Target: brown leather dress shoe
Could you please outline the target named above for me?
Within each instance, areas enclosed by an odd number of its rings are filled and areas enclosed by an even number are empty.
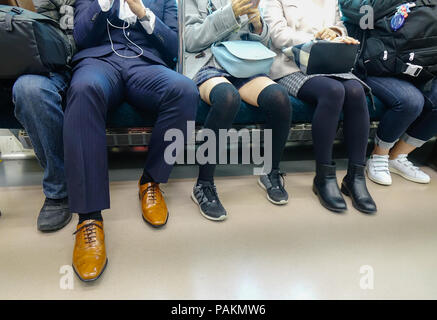
[[[95,281],[101,276],[107,265],[107,261],[104,237],[103,222],[95,220],[86,220],[77,226],[77,229],[75,233],[76,237],[75,245],[73,255],[73,268],[80,280],[87,282]]]
[[[142,208],[142,215],[144,220],[148,223],[154,227],[160,227],[166,224],[168,219],[168,210],[164,199],[161,191],[157,183],[152,182],[141,185],[139,182],[139,197],[141,202]]]

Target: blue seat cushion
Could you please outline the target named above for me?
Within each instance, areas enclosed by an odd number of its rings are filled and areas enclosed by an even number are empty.
[[[126,103],[120,106],[120,107],[110,111],[108,118],[108,128],[152,127],[156,120],[156,116],[134,108]],[[263,124],[265,120],[265,114],[256,107],[251,106],[243,102],[238,113],[234,124],[239,125],[244,125]],[[316,107],[308,105],[293,97],[290,97],[293,108],[293,124],[310,123],[311,124],[315,108]],[[372,121],[378,121],[382,116],[386,109],[380,100],[375,99],[375,108],[373,108],[369,100],[369,106],[370,116]],[[202,101],[198,107],[196,120],[197,124],[202,125],[206,118],[210,107]]]
[[[109,128],[124,128],[147,127],[153,127],[156,120],[156,115],[139,110],[124,102],[122,105],[109,111],[107,126]],[[14,116],[12,100],[10,93],[7,94],[3,91],[0,95],[0,128],[10,128],[8,129],[22,128]],[[242,103],[234,124],[239,125],[244,125],[263,124],[265,120],[265,114],[256,107],[251,106],[245,103]],[[311,123],[315,107],[308,105],[297,99],[290,97],[293,108],[293,124],[307,123]],[[369,109],[372,122],[380,119],[385,111],[384,105],[377,99],[375,99],[375,108],[372,107],[369,100]],[[200,126],[204,123],[210,108],[206,103],[201,102],[198,108],[196,121]]]

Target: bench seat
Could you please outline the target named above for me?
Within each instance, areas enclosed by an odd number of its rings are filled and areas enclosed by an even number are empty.
[[[108,122],[107,127],[112,129],[153,127],[156,117],[143,111],[138,110],[124,102],[121,106],[110,111],[108,115]],[[0,95],[0,128],[13,129],[17,129],[21,128],[20,124],[16,120],[13,113],[13,105],[11,99],[10,94],[3,90]],[[238,113],[234,124],[241,126],[248,125],[263,124],[265,116],[258,108],[242,103],[240,110]],[[315,107],[308,105],[297,99],[290,97],[293,107],[293,124],[307,124],[311,123]],[[377,99],[375,99],[375,109],[369,104],[369,109],[372,121],[378,121],[382,116],[385,110],[384,105]],[[206,103],[201,102],[198,108],[196,121],[200,126],[204,122],[208,113],[209,107]]]

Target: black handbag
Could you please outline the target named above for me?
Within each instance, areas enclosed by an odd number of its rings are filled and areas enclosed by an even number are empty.
[[[329,41],[323,40],[315,40],[303,44],[283,49],[283,53],[294,60],[296,64],[304,74],[310,75],[317,74],[338,74],[351,72],[355,64],[358,52],[359,45],[355,45]]]

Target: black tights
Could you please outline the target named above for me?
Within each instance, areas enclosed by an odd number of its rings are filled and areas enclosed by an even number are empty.
[[[272,129],[272,169],[279,169],[279,165],[281,158],[289,133],[291,121],[291,105],[287,91],[277,84],[272,84],[260,92],[257,102],[260,108],[266,115],[265,129]],[[241,103],[241,99],[238,91],[231,83],[220,83],[211,90],[210,95],[211,108],[205,122],[204,127],[213,130],[218,138],[219,129],[230,129],[239,109]],[[206,164],[199,167],[199,180],[206,181],[213,181],[216,164]],[[217,142],[216,156],[218,161],[218,144]]]
[[[310,79],[303,85],[298,94],[298,98],[308,103],[316,105],[316,108],[312,123],[312,131],[316,160],[318,163],[332,165],[332,150],[338,127],[341,112],[343,111],[344,115],[343,127],[344,137],[348,152],[349,159],[353,164],[365,165],[366,152],[368,140],[370,123],[368,107],[364,90],[362,84],[356,80],[347,80],[341,81],[323,76]]]

